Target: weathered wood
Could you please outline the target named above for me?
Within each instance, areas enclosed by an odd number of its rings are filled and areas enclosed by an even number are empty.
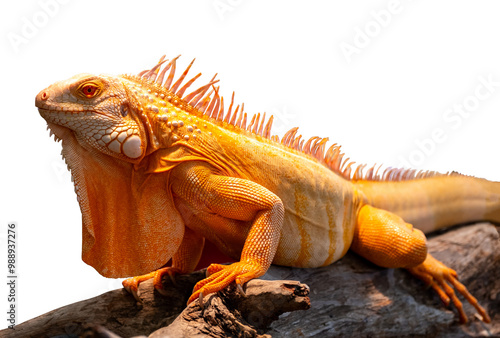
[[[164,282],[168,295],[159,295],[153,290],[152,281],[145,281],[139,288],[142,304],[136,302],[134,298],[123,289],[114,290],[93,298],[66,306],[52,311],[16,326],[14,330],[7,329],[0,332],[0,336],[17,337],[46,337],[61,336],[107,337],[112,338],[117,336],[128,337],[148,334],[161,328],[167,328],[154,334],[155,337],[162,337],[167,334],[173,337],[190,336],[209,332],[211,337],[224,337],[231,333],[248,337],[260,337],[264,329],[284,312],[309,309],[310,305],[308,296],[309,290],[307,286],[294,281],[251,280],[245,287],[246,297],[239,294],[234,285],[219,294],[207,295],[203,301],[203,310],[197,302],[184,309],[195,283],[205,277],[205,270],[176,278],[176,285],[172,285],[170,280]]]
[[[300,280],[311,287],[311,308],[306,314],[290,313],[271,325],[272,329],[266,332],[274,337],[307,336],[336,337],[354,336],[387,337],[439,336],[460,337],[465,335],[480,336],[500,336],[500,245],[498,233],[493,225],[484,223],[459,228],[431,237],[428,242],[429,251],[437,258],[458,272],[460,280],[487,310],[492,320],[492,324],[485,324],[473,317],[476,310],[459,296],[469,317],[469,323],[460,326],[456,312],[451,305],[447,310],[433,290],[428,288],[404,270],[396,269],[381,269],[351,253],[332,266],[318,269],[291,269],[276,267],[266,277]]]
[[[309,295],[309,288],[305,285],[295,281],[276,281],[254,280],[248,283],[245,292],[245,296],[239,294],[234,286],[223,292],[221,296],[211,295],[204,298],[202,307],[197,303],[191,303],[172,324],[155,332],[149,336],[150,338],[171,337],[190,337],[197,336],[218,337],[222,338],[230,336],[241,337],[271,337],[263,334],[270,324],[285,312],[310,309]]]
[[[446,309],[432,290],[403,270],[382,269],[351,253],[338,262],[328,267],[313,269],[297,269],[273,266],[263,279],[274,280],[270,285],[258,279],[248,283],[246,298],[241,298],[238,293],[231,290],[205,297],[205,312],[201,312],[198,305],[189,306],[180,316],[194,284],[204,277],[204,271],[177,277],[177,287],[166,281],[169,296],[165,297],[153,292],[151,282],[144,283],[140,288],[143,304],[136,304],[132,296],[122,290],[115,290],[91,299],[63,307],[16,326],[15,331],[9,330],[0,331],[0,336],[17,337],[67,335],[80,335],[86,333],[87,337],[104,337],[112,332],[123,337],[147,335],[161,328],[155,335],[190,336],[197,332],[201,335],[221,336],[241,332],[257,337],[279,312],[294,310],[288,306],[305,306],[299,292],[293,302],[282,301],[306,287],[297,282],[288,282],[279,280],[298,280],[310,286],[311,310],[286,313],[273,323],[267,334],[277,337],[296,336],[369,336],[373,337],[392,336],[406,337],[413,336],[500,336],[500,246],[497,232],[494,226],[485,223],[459,228],[433,237],[429,241],[430,252],[437,258],[457,271],[461,280],[488,311],[492,320],[492,324],[485,324],[474,318],[475,311],[468,303],[463,302],[470,321],[467,325],[459,325],[455,310]],[[288,290],[278,285],[296,285]]]
[[[89,326],[95,327],[100,325],[117,334],[124,337],[130,337],[138,335],[146,335],[173,322],[178,315],[185,307],[188,298],[195,283],[205,277],[205,271],[199,271],[189,275],[180,276],[176,278],[177,287],[170,284],[166,290],[169,296],[163,297],[153,292],[152,281],[147,281],[138,288],[141,293],[142,304],[137,303],[133,297],[123,289],[114,290],[90,299],[71,304],[52,311],[15,326],[15,330],[6,330],[0,331],[0,336],[10,333],[9,337],[50,337],[60,335],[71,335],[75,337],[89,330]]]

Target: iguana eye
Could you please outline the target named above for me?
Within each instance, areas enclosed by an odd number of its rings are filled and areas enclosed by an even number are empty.
[[[126,117],[128,114],[128,107],[126,105],[122,105],[120,111],[120,112],[122,116],[122,117]]]
[[[89,98],[91,98],[97,95],[99,91],[97,90],[99,89],[96,85],[92,84],[86,84],[80,88],[81,93],[86,97]]]

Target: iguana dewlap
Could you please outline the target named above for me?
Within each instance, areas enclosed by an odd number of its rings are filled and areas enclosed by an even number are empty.
[[[325,152],[326,139],[314,137],[304,142],[295,127],[280,138],[271,135],[272,116],[269,120],[259,114],[248,119],[241,106],[234,107],[232,99],[227,111],[214,80],[186,95],[186,90],[200,74],[182,85],[189,68],[174,82],[176,58],[165,65],[163,59],[155,67],[136,76],[117,76],[81,74],[54,84],[40,92],[36,98],[36,105],[57,140],[62,139],[62,153],[71,171],[83,219],[83,260],[106,277],[136,277],[125,280],[123,285],[137,297],[137,287],[140,282],[153,277],[156,289],[162,291],[162,275],[193,272],[201,256],[205,239],[215,244],[219,250],[235,259],[232,265],[212,264],[208,269],[210,276],[197,284],[189,301],[222,289],[234,281],[239,284],[263,275],[271,264],[299,267],[316,267],[328,265],[341,258],[350,249],[378,265],[391,268],[405,268],[434,288],[445,303],[454,302],[463,323],[468,320],[452,286],[475,307],[486,323],[490,321],[486,312],[459,282],[455,273],[427,253],[425,235],[410,224],[427,232],[451,225],[484,220],[500,223],[500,183],[451,173],[446,175],[410,170],[388,169],[379,174],[375,167],[363,172],[364,166],[353,168],[335,144]],[[161,268],[171,259],[171,267]]]

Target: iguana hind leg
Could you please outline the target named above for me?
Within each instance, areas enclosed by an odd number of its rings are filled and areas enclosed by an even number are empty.
[[[365,205],[359,211],[352,244],[351,249],[355,252],[374,263],[380,266],[390,268],[403,268],[416,266],[424,261],[427,253],[426,239],[424,234],[419,230],[414,228],[400,217],[390,212],[367,205]]]
[[[458,280],[456,272],[437,260],[427,253],[426,240],[425,236],[419,229],[414,229],[412,225],[407,223],[400,217],[388,211],[365,205],[359,210],[352,246],[352,250],[377,265],[390,268],[406,268],[415,276],[428,284],[435,290],[446,305],[452,300],[459,314],[461,323],[468,322],[461,301],[456,297],[455,292],[447,283],[448,282],[474,306],[485,322],[489,322],[490,318],[484,309],[479,305],[477,301]]]

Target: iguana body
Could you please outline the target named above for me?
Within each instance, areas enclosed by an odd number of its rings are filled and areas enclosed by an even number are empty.
[[[124,281],[124,286],[137,297],[137,285],[145,279],[154,278],[155,287],[162,292],[161,278],[164,274],[187,273],[194,270],[200,258],[206,238],[238,262],[226,266],[213,264],[207,269],[211,276],[196,285],[191,300],[222,289],[234,281],[239,284],[263,275],[271,264],[299,267],[315,267],[328,265],[341,258],[349,248],[377,264],[386,267],[405,268],[432,286],[447,304],[452,300],[457,307],[462,321],[467,319],[460,302],[446,282],[450,283],[474,305],[485,321],[490,321],[487,313],[457,280],[455,272],[427,255],[425,236],[410,223],[428,232],[447,226],[481,220],[500,222],[500,184],[456,174],[444,175],[403,170],[387,170],[379,175],[373,168],[364,173],[361,166],[354,170],[335,144],[325,153],[326,139],[313,138],[304,143],[293,128],[281,140],[270,134],[272,118],[267,121],[258,114],[247,124],[247,115],[231,104],[227,112],[217,89],[207,94],[215,80],[187,95],[183,93],[199,75],[180,87],[188,69],[174,84],[175,58],[159,72],[164,61],[137,76],[97,76],[82,74],[50,86],[37,95],[36,104],[51,130],[63,143],[63,154],[71,170],[83,218],[83,260],[106,277],[135,277]],[[171,267],[161,268],[172,258]]]

